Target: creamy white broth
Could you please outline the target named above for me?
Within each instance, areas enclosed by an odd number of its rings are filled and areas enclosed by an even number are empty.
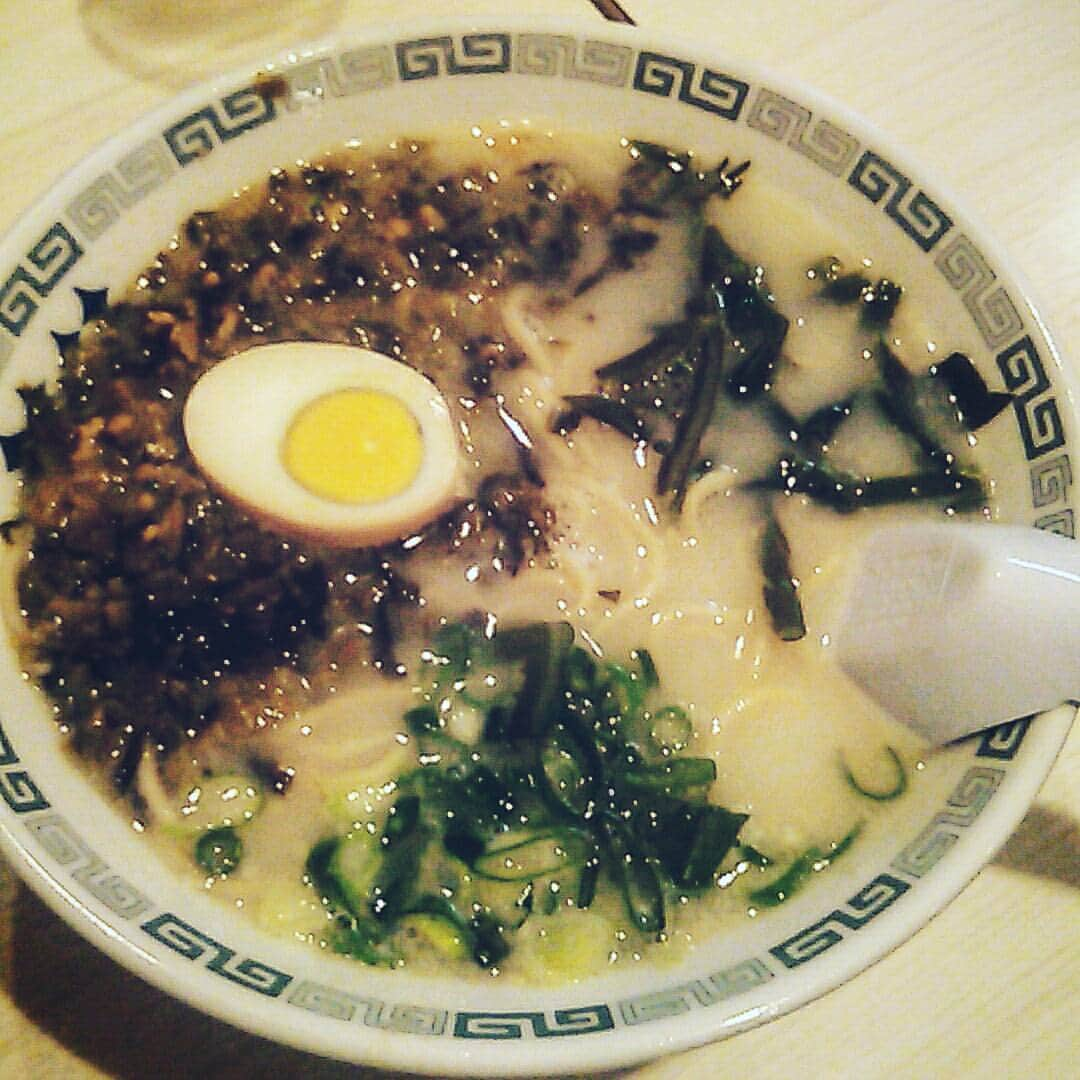
[[[922,749],[917,738],[886,715],[831,665],[827,647],[829,591],[862,524],[816,508],[800,496],[783,509],[803,576],[810,633],[802,643],[779,642],[764,611],[756,550],[759,508],[735,486],[777,456],[779,438],[761,419],[742,411],[718,439],[719,459],[731,475],[730,485],[708,479],[680,516],[654,492],[658,455],[635,456],[626,438],[597,424],[584,424],[569,441],[549,430],[566,394],[589,390],[595,369],[627,352],[680,310],[689,273],[684,230],[673,227],[637,273],[609,277],[593,293],[551,309],[552,291],[522,285],[503,303],[507,322],[529,359],[514,374],[506,399],[531,430],[558,520],[551,552],[514,578],[487,574],[470,581],[475,566],[450,556],[425,560],[415,570],[429,608],[450,614],[480,606],[505,623],[564,618],[612,659],[645,645],[656,661],[666,696],[685,705],[695,724],[691,754],[713,757],[718,765],[712,800],[749,816],[742,838],[783,861],[814,845],[826,849],[876,812],[846,781],[837,763],[841,753],[869,787],[890,784],[893,768],[883,749],[891,745],[913,763]],[[281,880],[281,862],[298,864],[330,820],[386,812],[389,785],[408,763],[411,751],[399,720],[410,704],[411,687],[384,689],[379,679],[302,712],[273,736],[298,773],[285,800],[269,805],[248,833],[243,871],[211,885],[252,909],[259,921],[305,938],[316,936],[325,917],[309,887]],[[770,274],[770,283],[794,322],[789,354],[799,357],[796,402],[803,408],[829,400],[851,385],[852,358],[866,345],[866,335],[853,331],[851,314],[813,300],[804,268],[836,241],[827,231],[792,214],[783,232],[783,271]],[[601,936],[576,966],[560,951],[548,977],[589,975],[606,964],[661,957],[628,934],[618,904],[609,898],[601,912],[562,911],[536,929],[554,942],[561,927],[577,948]],[[676,912],[667,952],[697,938],[724,907],[732,918],[745,917],[747,903],[735,891]],[[876,418],[857,444],[874,452],[866,471],[895,468],[901,439]],[[724,207],[740,224],[739,239],[752,246],[761,221],[774,222],[774,203],[741,216],[743,193]],[[544,944],[506,961],[505,972],[535,976],[544,966]],[[362,736],[354,734],[357,710],[368,719]],[[875,524],[892,514],[874,511]],[[619,593],[616,603],[598,593]]]
[[[695,941],[755,912],[750,893],[810,848],[827,854],[846,839],[887,826],[891,805],[862,798],[844,775],[845,764],[869,790],[889,789],[896,777],[895,750],[916,790],[920,742],[850,684],[831,663],[828,643],[849,549],[869,528],[897,517],[943,513],[939,502],[839,515],[801,495],[778,498],[776,513],[790,544],[808,632],[800,642],[780,641],[763,603],[760,561],[761,495],[744,489],[783,452],[784,436],[752,409],[723,404],[704,443],[714,468],[690,487],[681,514],[656,489],[661,455],[588,418],[569,436],[551,430],[567,395],[593,391],[597,369],[648,340],[658,325],[680,317],[693,271],[686,224],[654,222],[659,242],[630,272],[612,273],[578,298],[558,282],[489,290],[472,321],[505,330],[525,360],[499,377],[500,401],[528,428],[555,520],[545,550],[534,552],[515,576],[491,566],[491,552],[420,551],[407,565],[420,596],[417,617],[398,645],[404,678],[387,680],[344,636],[328,667],[300,677],[290,669],[267,673],[233,709],[233,722],[204,734],[162,764],[149,754],[140,765],[139,788],[147,798],[146,825],[195,883],[201,876],[190,855],[200,821],[182,808],[207,774],[242,774],[245,740],[290,773],[284,796],[267,789],[251,822],[242,826],[243,857],[235,871],[202,878],[206,889],[276,932],[326,948],[331,917],[303,872],[309,851],[327,835],[381,830],[397,793],[396,780],[417,765],[418,744],[403,719],[425,690],[424,652],[434,627],[480,610],[490,627],[565,620],[593,655],[625,664],[635,649],[648,649],[659,674],[661,699],[684,707],[694,726],[685,754],[716,761],[710,802],[748,816],[739,840],[773,860],[764,872],[734,858],[713,889],[672,903],[662,940],[652,942],[630,928],[616,891],[602,888],[588,911],[560,901],[554,915],[534,914],[514,936],[515,948],[496,968],[506,978],[580,979],[612,964],[671,962]],[[821,302],[805,269],[825,254],[839,255],[848,266],[870,266],[870,257],[803,208],[786,202],[754,173],[731,199],[710,202],[708,214],[737,252],[766,268],[768,285],[790,326],[774,393],[789,411],[802,416],[873,378],[873,362],[865,354],[873,339],[847,309]],[[477,159],[506,171],[550,156],[609,199],[627,159],[625,146],[609,144],[594,153],[550,136],[516,141],[502,133],[491,147],[475,137],[436,150],[447,167]],[[835,462],[860,472],[888,475],[911,467],[909,443],[871,411],[858,409],[835,440]],[[457,418],[470,474],[482,477],[509,455],[491,411],[462,405]],[[926,367],[930,334],[902,304],[889,336],[913,370]],[[439,951],[405,936],[403,961],[421,968],[446,964]],[[447,720],[452,734],[470,744],[479,739],[479,720],[465,711]],[[586,236],[577,278],[603,259],[602,236]],[[453,350],[438,343],[439,363],[454,364]],[[487,975],[461,960],[460,972]]]

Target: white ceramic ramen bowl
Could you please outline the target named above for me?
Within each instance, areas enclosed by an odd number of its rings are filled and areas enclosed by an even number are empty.
[[[79,327],[88,295],[104,288],[115,294],[148,262],[188,213],[218,201],[273,166],[344,143],[503,119],[676,142],[710,154],[753,158],[755,172],[867,237],[909,289],[909,302],[939,313],[954,347],[968,351],[986,376],[1016,395],[1005,423],[1012,460],[1000,498],[1010,519],[1075,536],[1077,522],[1069,465],[1080,455],[1080,426],[1055,346],[1002,256],[948,197],[862,120],[779,75],[725,57],[706,44],[681,43],[614,26],[517,22],[493,17],[483,23],[390,30],[300,53],[277,69],[287,85],[283,97],[260,95],[249,70],[190,91],[103,146],[26,214],[0,246],[0,433],[17,430],[23,414],[13,388],[46,376],[57,362],[54,337]],[[935,754],[889,833],[860,846],[803,895],[699,948],[681,966],[604,975],[558,988],[456,982],[360,967],[263,934],[171,872],[67,756],[41,699],[23,679],[9,641],[0,652],[0,829],[7,856],[36,891],[86,938],[145,980],[222,1019],[272,1039],[344,1060],[440,1075],[596,1072],[726,1036],[791,1010],[857,974],[913,934],[961,890],[1015,828],[1052,764],[1074,717],[1071,707],[1004,725]],[[0,477],[6,517],[15,481]]]

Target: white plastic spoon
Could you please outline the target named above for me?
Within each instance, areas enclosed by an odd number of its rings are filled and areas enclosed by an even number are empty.
[[[988,524],[918,523],[884,528],[872,534],[862,546],[853,569],[835,643],[840,666],[869,695],[935,746],[990,726],[1080,699],[1080,543],[1033,528]]]

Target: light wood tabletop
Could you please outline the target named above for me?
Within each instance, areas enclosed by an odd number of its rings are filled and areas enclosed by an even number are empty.
[[[1080,8],[1076,0],[829,0],[814,4],[785,0],[621,0],[640,27],[683,35],[790,74],[851,106],[885,131],[982,222],[1027,278],[1068,364],[1080,365]],[[640,1080],[681,1077],[1080,1077],[1080,725],[1025,819],[1001,852],[944,913],[879,964],[827,996],[763,1027],[723,1042],[651,1063],[629,1073]],[[602,19],[587,0],[426,0],[423,5],[381,0],[217,0],[0,0],[0,229],[5,229],[90,149],[198,76],[250,61],[254,66],[293,42],[375,22],[459,14],[541,13]],[[345,1076],[377,1075],[282,1048],[212,1020],[144,985],[78,938],[0,864],[0,1076],[11,1078]]]

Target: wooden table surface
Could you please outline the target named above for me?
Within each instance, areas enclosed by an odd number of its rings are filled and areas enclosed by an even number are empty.
[[[1027,277],[1068,363],[1080,366],[1080,6],[1077,0],[826,0],[813,4],[791,0],[621,0],[642,28],[676,32],[787,72],[853,106],[906,147],[929,174],[973,209]],[[878,965],[824,998],[760,1029],[632,1071],[635,1080],[683,1077],[969,1077],[1080,1078],[1080,724],[1026,818],[991,864],[938,919]],[[586,0],[425,0],[424,5],[372,0],[0,0],[0,230],[94,146],[201,73],[269,58],[290,42],[372,22],[456,14],[547,13],[601,19]],[[85,944],[0,865],[0,1078],[362,1077],[379,1075],[274,1046],[192,1011],[151,989]]]

